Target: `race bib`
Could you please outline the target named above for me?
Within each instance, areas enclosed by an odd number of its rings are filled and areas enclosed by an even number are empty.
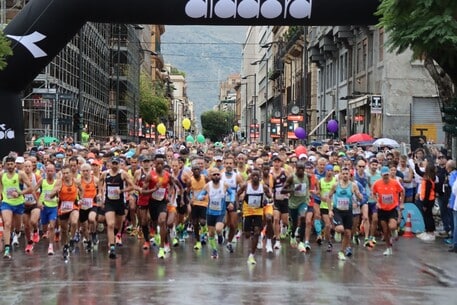
[[[386,193],[386,195],[382,195],[382,202],[385,204],[393,204],[394,202],[394,198],[392,194],[387,195]]]
[[[261,206],[261,198],[262,196],[249,195],[248,198],[248,202],[247,202],[249,207],[256,208],[260,208]]]
[[[52,199],[50,195],[51,193],[51,191],[46,191],[44,195],[44,200],[47,201],[51,201]]]
[[[67,213],[72,211],[73,209],[73,203],[74,205],[73,201],[62,201],[61,204],[60,209],[62,213]]]
[[[36,201],[34,196],[32,195],[34,194],[24,194],[24,203],[27,205],[32,205],[36,204]]]
[[[299,183],[294,185],[294,195],[297,196],[305,196],[307,191],[307,184],[305,183]]]
[[[14,198],[12,194],[15,192],[17,192],[17,189],[15,188],[8,188],[6,192],[6,193],[8,199],[12,199]]]
[[[166,188],[160,188],[151,194],[152,199],[159,201],[163,200],[165,198]]]
[[[84,198],[82,199],[81,208],[82,210],[86,210],[92,208],[93,206],[93,199],[91,198]]]
[[[118,186],[108,186],[107,189],[107,195],[108,199],[113,200],[119,200],[120,198],[120,187]]]
[[[275,199],[279,200],[283,200],[287,198],[285,194],[281,194],[282,189],[284,188],[282,187],[278,187],[276,188],[275,189]]]
[[[361,209],[359,205],[358,204],[356,208],[353,207],[353,211],[352,209],[354,215],[357,215],[361,213]]]
[[[337,200],[337,204],[336,208],[339,210],[349,210],[349,206],[350,200],[347,198],[338,198]]]
[[[210,200],[209,205],[209,209],[212,210],[217,211],[221,211],[222,209],[222,200],[220,199],[216,199],[214,200]]]

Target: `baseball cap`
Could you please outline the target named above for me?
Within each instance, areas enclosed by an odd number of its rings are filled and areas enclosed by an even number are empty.
[[[271,159],[273,161],[277,161],[277,160],[281,161],[281,158],[277,155],[273,155]]]
[[[120,161],[120,158],[118,157],[112,157],[111,159],[111,163],[118,163],[119,165]]]
[[[339,156],[345,156],[347,155],[343,152],[339,152],[338,155]]]
[[[20,156],[19,156],[15,159],[15,163],[24,163],[25,161],[24,157]]]
[[[389,168],[387,166],[383,166],[381,169],[381,175],[385,175],[390,173]]]
[[[301,159],[306,158],[307,160],[308,156],[307,155],[303,153],[304,154],[300,154],[298,158]]]
[[[223,157],[219,155],[215,155],[217,156],[214,156],[214,160],[217,161],[222,161],[223,159]]]
[[[138,160],[141,162],[147,161],[151,161],[151,157],[148,155],[143,155],[139,156]]]
[[[316,156],[313,155],[309,157],[308,160],[308,161],[312,162],[316,162],[317,159]]]
[[[329,164],[328,163],[325,167],[325,171],[333,171],[334,168],[333,165]]]

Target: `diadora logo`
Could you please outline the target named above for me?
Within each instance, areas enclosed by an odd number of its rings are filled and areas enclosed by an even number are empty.
[[[6,124],[0,124],[0,140],[7,140],[14,139],[15,137],[15,132],[13,129],[6,127]]]
[[[36,31],[28,35],[23,36],[7,35],[6,36],[17,41],[17,42],[21,44],[31,53],[34,58],[39,58],[47,56],[47,53],[43,51],[40,47],[38,47],[36,43],[46,38],[46,36]]]
[[[250,0],[188,0],[188,1],[185,7],[185,13],[192,18],[213,18],[213,16],[220,18],[233,18],[240,17],[246,19],[259,18],[261,17],[269,19],[281,18],[281,17],[285,19],[291,17],[296,19],[311,18],[312,0]]]

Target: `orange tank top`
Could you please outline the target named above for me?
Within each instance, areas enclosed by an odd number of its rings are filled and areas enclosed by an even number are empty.
[[[84,179],[81,179],[81,185],[83,189],[83,194],[82,198],[81,209],[88,209],[92,207],[92,206],[96,206],[95,199],[95,198],[97,194],[97,188],[94,182],[94,180],[92,176],[90,182],[85,182]]]
[[[63,183],[59,193],[59,215],[71,212],[72,211],[78,209],[78,207],[75,203],[77,199],[78,191],[77,193],[77,188],[74,182],[73,181],[71,185],[67,185]]]

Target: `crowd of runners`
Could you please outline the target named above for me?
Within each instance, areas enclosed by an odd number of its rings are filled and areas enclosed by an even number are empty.
[[[99,235],[106,234],[109,258],[114,259],[125,238],[136,238],[144,251],[154,251],[159,259],[166,259],[171,249],[190,243],[196,252],[204,246],[209,247],[212,259],[217,259],[220,251],[234,252],[235,243],[241,238],[249,240],[248,264],[256,264],[256,253],[263,251],[271,254],[285,245],[304,253],[311,253],[313,247],[323,247],[343,261],[352,256],[354,247],[373,249],[379,240],[383,240],[383,255],[393,255],[393,244],[398,237],[404,202],[415,202],[421,211],[425,224],[425,231],[417,237],[425,241],[433,241],[439,233],[451,247],[449,251],[457,253],[457,243],[454,224],[457,216],[457,206],[453,205],[457,190],[455,161],[451,160],[441,150],[421,148],[411,153],[402,155],[399,150],[388,148],[348,146],[336,141],[316,146],[301,146],[242,144],[236,143],[194,144],[162,142],[159,146],[146,143],[123,145],[113,140],[100,147],[85,147],[71,143],[54,144],[49,147],[34,147],[22,155],[12,153],[4,157],[0,173],[1,213],[3,228],[3,259],[11,259],[13,250],[16,254],[37,251],[36,243],[47,243],[47,255],[61,255],[66,262],[76,247],[83,246],[86,252],[98,251]],[[442,222],[442,231],[437,233],[433,214],[436,200],[439,204]]]

